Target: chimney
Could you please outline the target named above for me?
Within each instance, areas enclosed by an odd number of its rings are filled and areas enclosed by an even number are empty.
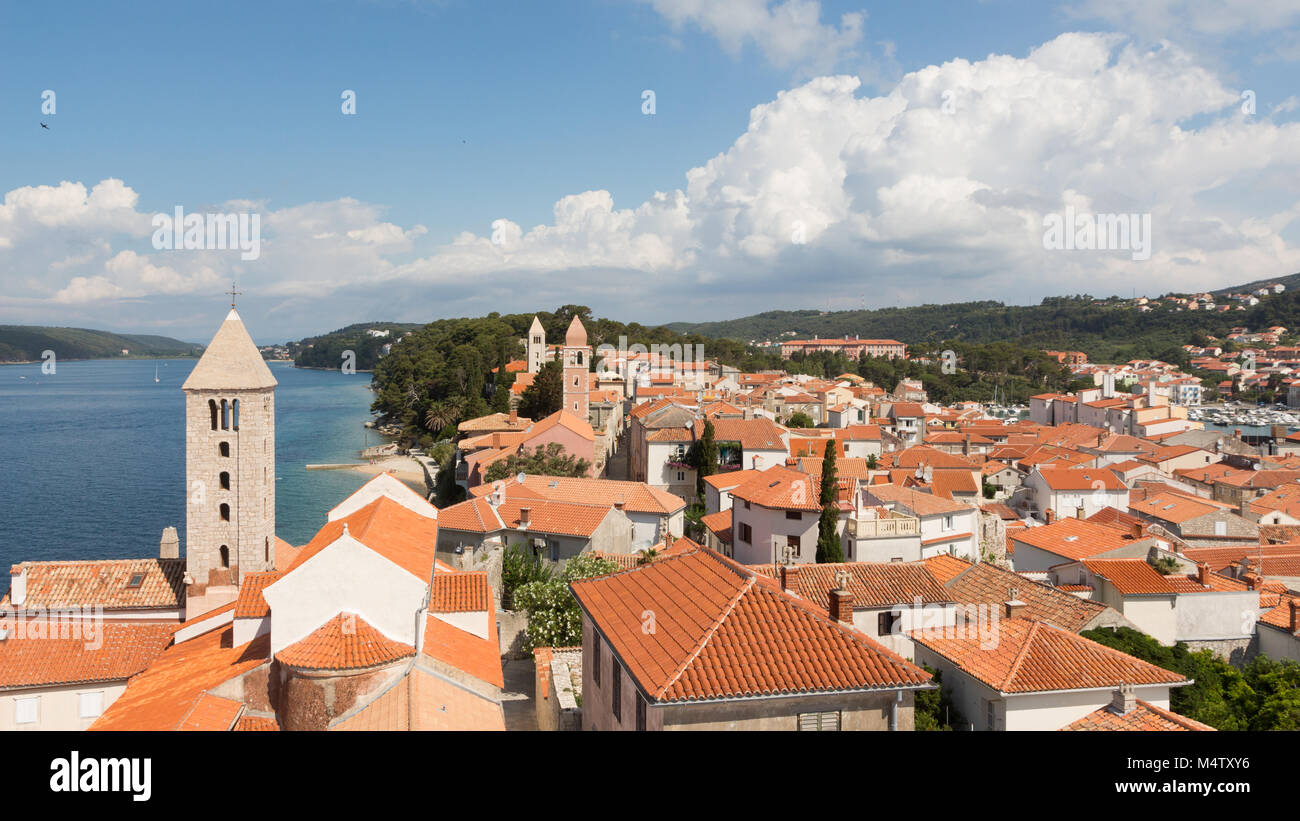
[[[761,456],[756,454],[752,459],[752,466],[754,470],[760,470]]]
[[[529,507],[521,507],[519,513],[519,529],[527,529],[531,522],[530,518],[531,508]]]
[[[1300,599],[1292,598],[1289,602],[1289,622],[1290,632],[1293,634],[1300,632]]]
[[[1141,539],[1143,535],[1143,527],[1141,522],[1134,522],[1132,525],[1130,534],[1132,539]]]
[[[1049,508],[1045,512],[1045,523],[1048,525],[1052,524],[1055,518],[1055,514],[1053,510]]]
[[[518,416],[517,409],[512,408],[509,412],[509,421],[512,425],[516,424],[518,420]]]
[[[798,580],[799,566],[796,564],[785,564],[780,566],[780,581],[782,589],[793,594],[798,594]]]
[[[1018,592],[1014,587],[1010,591],[1010,599],[1004,603],[1005,618],[1012,619],[1022,617],[1026,606],[1024,602],[1018,599]]]
[[[26,580],[25,569],[20,565],[13,565],[11,570],[10,603],[16,607],[20,607],[25,604],[26,584]]]
[[[165,559],[174,559],[179,558],[179,541],[177,531],[175,527],[170,526],[163,529],[160,541],[160,558]]]
[[[844,570],[836,574],[837,582],[836,588],[830,591],[829,612],[829,617],[833,620],[849,626],[853,626],[853,595],[848,589],[848,573]]]
[[[793,468],[797,466],[798,462],[796,458],[792,456],[788,456],[785,460],[785,466],[788,467]]]
[[[1210,571],[1209,565],[1205,563],[1199,563],[1197,566],[1197,581],[1203,586],[1208,586],[1209,575]]]
[[[623,511],[625,510],[625,501],[617,501],[614,503],[614,507],[616,510]]]
[[[1136,706],[1136,699],[1133,686],[1132,684],[1121,683],[1120,685],[1114,692],[1110,707],[1114,713],[1122,715],[1126,715],[1134,710]]]

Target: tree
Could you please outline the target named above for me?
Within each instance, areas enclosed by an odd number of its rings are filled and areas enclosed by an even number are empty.
[[[814,421],[805,413],[801,411],[796,411],[788,418],[786,423],[787,427],[798,428],[810,428],[815,427]]]
[[[875,470],[878,465],[878,460],[875,454],[869,454],[866,458],[866,467],[871,470]]]
[[[563,400],[563,382],[562,365],[557,359],[544,364],[539,370],[532,384],[522,392],[518,410],[521,415],[536,420],[540,420],[560,410]]]
[[[567,453],[562,444],[553,442],[530,450],[521,447],[519,451],[493,463],[484,475],[484,481],[492,482],[522,473],[537,475],[575,477],[583,477],[589,474],[591,466],[590,462]]]
[[[527,650],[543,646],[570,647],[582,644],[581,612],[569,586],[572,581],[616,572],[622,568],[612,561],[586,554],[570,559],[556,578],[526,583],[514,590],[513,600],[516,607],[528,613],[528,623],[524,637]]]
[[[715,429],[711,420],[706,420],[701,438],[696,444],[693,463],[697,476],[697,494],[702,497],[705,492],[705,478],[716,473],[718,461],[718,450],[715,438]]]
[[[463,397],[456,397],[431,403],[426,410],[424,422],[427,429],[436,434],[455,424],[460,421],[464,406]]]
[[[822,465],[820,497],[821,511],[816,556],[817,563],[838,563],[844,561],[841,540],[838,532],[839,510],[837,499],[837,477],[836,458],[837,444],[835,438],[829,438],[826,444]]]

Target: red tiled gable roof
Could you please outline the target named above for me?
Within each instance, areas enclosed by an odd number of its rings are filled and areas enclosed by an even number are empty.
[[[233,628],[226,626],[168,648],[144,671],[131,679],[123,693],[90,727],[94,730],[175,730],[188,715],[198,696],[224,682],[255,669],[269,660],[270,637],[266,634],[238,647],[229,646]]]
[[[509,497],[494,509],[487,496],[455,504],[439,511],[439,519],[442,529],[481,533],[494,533],[504,528],[519,529],[522,508],[529,508],[528,531],[589,538],[614,508],[608,505],[586,504]]]
[[[685,701],[922,686],[931,676],[857,631],[832,621],[816,609],[758,580],[756,573],[709,550],[696,550],[631,570],[574,582],[570,585],[583,611],[610,644],[642,691],[655,701]],[[646,633],[641,615],[647,608],[656,614],[656,630]]]
[[[381,666],[413,655],[416,651],[412,646],[389,638],[370,625],[361,616],[351,613],[339,613],[304,638],[282,649],[275,656],[281,663],[296,668],[312,670],[347,670]]]
[[[951,602],[951,597],[923,562],[898,562],[880,563],[849,562],[811,564],[801,565],[797,574],[798,595],[818,607],[828,610],[830,603],[830,591],[838,587],[836,574],[841,571],[849,573],[848,586],[854,608],[877,608],[901,604],[911,604],[919,597],[924,604]],[[751,566],[754,571],[773,578],[778,578],[776,569],[770,564]]]
[[[725,471],[710,475],[704,478],[705,482],[721,492],[738,486],[748,481],[754,477],[762,474],[761,470],[744,469],[733,471]]]
[[[1013,534],[1015,541],[1070,559],[1084,559],[1106,552],[1132,542],[1131,538],[1122,531],[1114,527],[1075,518],[1063,518],[1049,525],[1024,529]]]
[[[904,488],[893,485],[873,485],[868,488],[868,492],[882,503],[892,503],[903,506],[920,516],[925,516],[972,511],[970,506],[911,488]]]
[[[415,512],[385,496],[381,496],[350,515],[326,524],[300,552],[292,566],[285,572],[291,572],[341,537],[345,529],[351,538],[363,544],[424,581],[430,577],[432,571],[437,537],[438,521]]]
[[[1110,469],[1086,468],[1044,467],[1039,472],[1047,486],[1053,491],[1090,491],[1096,489],[1111,491],[1126,490],[1126,486]]]
[[[473,572],[434,572],[429,608],[433,612],[477,612],[489,610],[491,594],[486,571],[475,571]]]
[[[249,618],[263,618],[270,615],[270,608],[263,596],[264,588],[280,578],[282,574],[276,570],[269,572],[257,572],[244,574],[241,580],[235,608],[234,618],[240,619]]]
[[[170,643],[175,624],[139,624],[116,622],[25,620],[2,618],[0,625],[8,630],[8,637],[0,641],[0,688],[10,688],[124,680],[144,670]]]
[[[915,468],[921,466],[929,466],[937,472],[942,469],[964,470],[970,472],[974,472],[980,470],[980,465],[972,460],[956,454],[951,454],[926,446],[915,446],[890,454],[889,462],[892,466],[900,468]]]
[[[1146,560],[1136,559],[1096,560],[1086,560],[1082,563],[1091,573],[1106,580],[1122,594],[1128,595],[1173,594],[1177,592],[1177,586],[1171,583],[1170,579],[1156,571]]]
[[[724,538],[725,534],[725,541],[730,542],[730,533],[732,525],[732,510],[728,509],[719,512],[702,516],[700,520],[702,524],[720,538]]]
[[[168,608],[183,607],[185,559],[114,559],[92,561],[77,561],[23,562],[12,566],[11,575],[21,571],[26,573],[26,598],[21,609],[84,608],[102,607],[106,610]],[[128,586],[135,576],[142,577],[137,586]]]
[[[965,672],[1001,693],[1010,694],[1067,690],[1113,688],[1121,684],[1146,685],[1179,685],[1188,683],[1185,677],[1043,622],[1012,618],[998,621],[996,647],[989,648],[987,638],[977,631],[951,627],[914,631],[910,634],[914,640],[957,665]]]
[[[488,606],[488,630],[486,639],[447,623],[430,614],[426,619],[424,641],[421,652],[425,655],[454,667],[480,680],[499,687],[504,687],[503,673],[495,607],[489,597]]]
[[[785,450],[785,445],[782,436],[785,432],[780,426],[764,416],[750,419],[722,418],[713,419],[715,439],[719,443],[738,442],[743,450]],[[705,423],[701,420],[696,420],[694,432],[697,440],[703,433]]]
[[[243,709],[242,701],[217,696],[204,692],[197,697],[189,712],[176,729],[184,731],[223,731],[230,730]]]
[[[777,466],[765,470],[731,491],[733,498],[772,509],[811,511],[820,510],[819,495],[821,482],[807,474]]]
[[[533,492],[536,497],[566,502],[611,506],[621,501],[628,512],[663,514],[671,514],[685,507],[686,501],[676,495],[643,482],[579,477],[562,477],[535,475],[526,475],[522,485],[512,479],[504,484],[507,498],[514,497],[524,488]],[[485,496],[493,491],[494,483],[485,483],[469,490],[472,496]]]
[[[1136,700],[1136,708],[1125,714],[1116,713],[1109,705],[1093,712],[1060,729],[1067,731],[1214,731],[1215,728],[1141,700]]]
[[[557,426],[565,428],[585,439],[594,441],[595,435],[594,431],[589,423],[570,412],[562,409],[535,423],[526,431],[525,442]]]
[[[1023,616],[1028,619],[1046,622],[1073,632],[1079,632],[1090,627],[1095,618],[1107,609],[1103,603],[1083,599],[987,563],[971,564],[955,573],[950,572],[956,567],[952,557],[937,556],[923,561],[936,576],[945,576],[944,585],[950,598],[962,605],[981,605],[1002,615],[1004,604],[1013,597],[1024,604]]]
[[[972,562],[945,553],[923,560],[930,572],[941,584],[945,584],[952,579],[973,565]]]

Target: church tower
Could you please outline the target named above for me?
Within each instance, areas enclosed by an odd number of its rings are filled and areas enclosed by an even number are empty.
[[[579,318],[575,315],[566,333],[565,343],[562,350],[563,384],[563,402],[562,409],[585,421],[589,421],[589,406],[590,394],[589,371],[592,349],[587,343],[587,334]]]
[[[527,373],[535,374],[539,372],[546,359],[546,342],[545,331],[537,316],[534,316],[525,344],[526,348]]]
[[[274,568],[275,518],[275,439],[274,390],[276,381],[233,307],[183,385],[186,411],[186,551],[187,617],[205,612],[236,598],[242,575]]]

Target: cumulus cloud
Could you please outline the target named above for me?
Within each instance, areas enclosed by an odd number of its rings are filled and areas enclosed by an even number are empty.
[[[245,264],[228,252],[132,252],[105,244],[116,234],[139,238],[149,218],[135,209],[135,194],[118,181],[10,192],[0,217],[0,262],[49,256],[40,268],[53,282],[24,278],[25,296],[78,305],[157,294],[216,293],[232,274],[315,331],[371,316],[413,319],[581,302],[607,314],[642,321],[708,318],[790,307],[880,305],[990,298],[1019,303],[1059,293],[1153,293],[1226,285],[1300,270],[1294,234],[1300,209],[1300,125],[1242,113],[1239,93],[1177,46],[1139,47],[1119,35],[1069,33],[1021,56],[994,55],[979,61],[956,60],[905,74],[888,95],[866,95],[855,76],[818,76],[752,109],[747,129],[724,151],[686,172],[682,189],[657,193],[640,204],[616,204],[608,190],[589,190],[560,197],[549,222],[525,228],[503,213],[486,234],[463,232],[431,248],[424,227],[386,222],[382,206],[346,199],[274,209],[251,203],[265,215],[262,258]],[[1068,208],[1078,212],[1150,214],[1154,237],[1151,258],[1140,262],[1125,251],[1056,251],[1043,248],[1044,219]],[[77,230],[100,243],[50,250],[35,239]]]

